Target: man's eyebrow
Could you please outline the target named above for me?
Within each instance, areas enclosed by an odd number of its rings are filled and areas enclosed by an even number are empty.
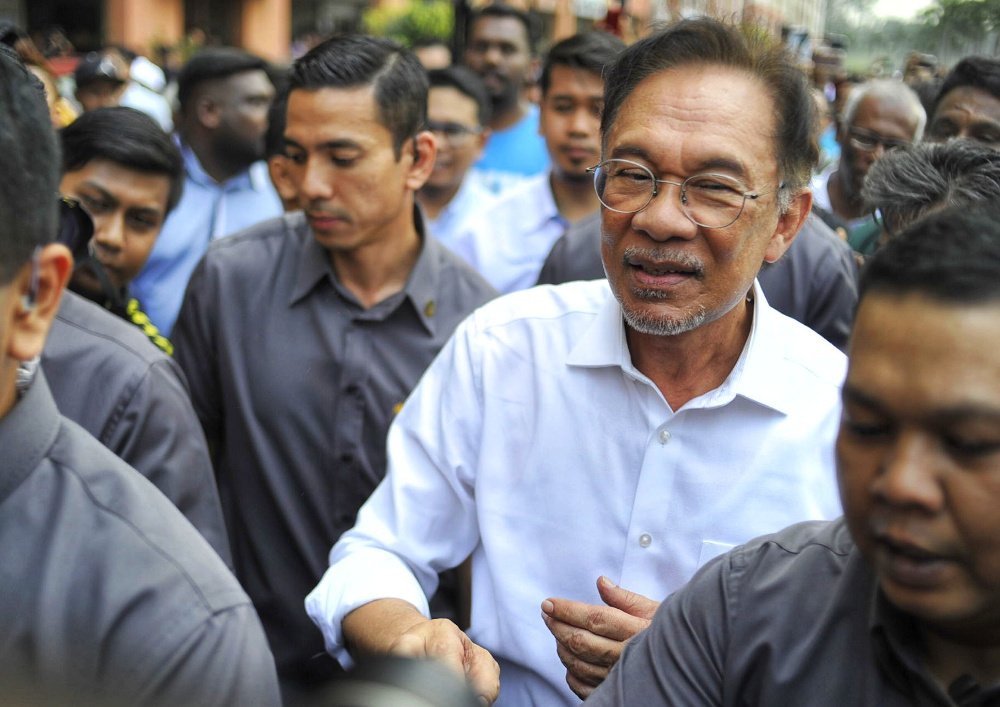
[[[743,164],[735,160],[723,157],[712,157],[698,163],[692,172],[694,174],[714,170],[728,172],[742,179],[747,179],[747,171]],[[648,163],[652,163],[648,153],[642,148],[638,146],[626,145],[614,148],[611,152],[611,158],[638,158]]]
[[[98,183],[88,180],[82,182],[82,186],[85,186],[99,193],[102,199],[116,205],[118,203],[118,199],[110,192]]]
[[[985,403],[969,402],[961,402],[954,405],[941,407],[930,411],[925,418],[939,424],[955,423],[973,419],[988,419],[995,422],[1000,423],[1000,408]],[[842,392],[843,402],[849,403],[877,411],[883,410],[883,405],[875,398],[863,392],[856,387],[845,382]]]
[[[337,149],[362,149],[361,145],[354,141],[346,139],[340,140],[331,140],[319,143],[314,147],[317,149],[324,149],[328,150]],[[284,137],[284,143],[286,147],[293,147],[305,151],[304,147],[291,138]]]

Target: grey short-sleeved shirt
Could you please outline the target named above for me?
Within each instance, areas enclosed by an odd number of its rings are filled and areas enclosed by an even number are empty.
[[[877,581],[851,539],[842,519],[826,523],[802,523],[746,544],[706,565],[688,584],[663,602],[650,627],[627,645],[617,666],[585,703],[587,707],[661,707],[687,705],[738,707],[840,707],[857,705],[887,707],[946,707],[952,704],[919,663],[919,637],[913,620],[891,605],[877,588]],[[1000,686],[980,691],[975,705],[1000,705]]]
[[[816,216],[810,213],[797,237],[779,261],[763,267],[758,277],[763,293],[772,307],[811,328],[840,349],[845,351],[851,329],[857,297],[857,267],[850,247]],[[601,223],[599,213],[569,227],[566,234],[556,242],[541,271],[538,284],[558,284],[563,282],[604,278],[605,273],[601,259]]]
[[[327,553],[343,532],[353,526],[357,511],[385,474],[385,437],[393,416],[460,320],[496,294],[485,280],[433,238],[427,238],[404,290],[367,310],[336,280],[328,252],[317,243],[302,213],[294,213],[256,225],[242,233],[214,242],[192,277],[172,338],[176,358],[188,377],[194,405],[215,454],[216,470],[238,577],[258,607],[283,679],[310,681],[326,679],[335,669],[332,661],[314,659],[325,654],[322,637],[306,614],[302,603],[327,568]]]
[[[12,684],[25,683],[66,698],[64,703],[227,706],[280,704],[274,664],[260,623],[249,600],[221,559],[183,516],[157,489],[74,423],[60,416],[40,370],[26,393],[0,421],[0,446],[5,457],[0,469],[0,693],[8,693]]]
[[[138,328],[71,292],[65,293],[42,354],[42,366],[60,413],[83,427],[118,456],[149,479],[186,516],[227,563],[231,561],[218,494],[206,441],[192,406],[184,377],[178,365],[148,340]]]

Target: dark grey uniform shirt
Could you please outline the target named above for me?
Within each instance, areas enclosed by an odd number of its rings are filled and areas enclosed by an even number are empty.
[[[768,302],[772,307],[811,328],[839,348],[845,350],[851,329],[857,297],[857,267],[850,246],[840,238],[814,214],[810,214],[795,240],[778,262],[763,266],[758,278]],[[604,278],[605,273],[601,259],[601,221],[598,213],[569,227],[565,235],[556,242],[541,271],[538,284],[558,284],[563,282]]]
[[[662,604],[649,628],[627,645],[618,664],[586,703],[587,707],[633,706],[832,707],[944,707],[952,704],[919,663],[920,642],[914,621],[887,602],[842,520],[802,523],[746,544],[706,565],[691,581]],[[983,690],[970,705],[1000,705],[1000,687]]]
[[[138,328],[71,292],[65,293],[42,355],[42,366],[61,414],[82,426],[109,449],[149,479],[189,519],[228,564],[231,560],[220,504],[206,441],[188,395],[187,385],[180,367],[157,347]]]
[[[336,668],[325,652],[322,637],[305,612],[303,601],[328,567],[328,552],[343,532],[353,526],[357,511],[385,474],[385,437],[393,416],[461,319],[496,294],[487,282],[433,238],[427,238],[404,290],[367,310],[337,281],[328,252],[317,243],[302,213],[292,213],[214,242],[194,273],[172,336],[176,358],[188,376],[195,408],[214,451],[219,487],[238,576],[257,607],[274,650],[281,679],[311,682],[326,679]]]
[[[63,704],[276,705],[279,701],[274,663],[261,626],[250,601],[221,559],[183,516],[156,488],[74,423],[60,416],[41,370],[26,393],[0,421],[0,446],[4,456],[0,477],[0,694],[10,689],[12,682],[32,683],[66,698]]]

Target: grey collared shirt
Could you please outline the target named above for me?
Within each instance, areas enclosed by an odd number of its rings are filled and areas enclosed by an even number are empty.
[[[758,277],[763,292],[772,307],[811,328],[842,350],[846,348],[852,325],[857,296],[857,267],[850,247],[815,215],[810,213],[797,237],[780,260],[772,264],[765,264]],[[565,235],[555,243],[541,270],[538,284],[558,284],[563,282],[604,278],[605,273],[601,257],[601,221],[598,213],[570,226]]]
[[[259,706],[280,705],[273,659],[251,602],[217,554],[157,489],[73,422],[59,415],[42,371],[38,372],[26,393],[0,421],[0,445],[5,459],[0,466],[0,703],[9,704],[11,685],[40,689],[48,694],[41,704]]]
[[[922,667],[920,639],[913,619],[891,605],[877,588],[877,580],[852,541],[843,519],[827,523],[817,522],[799,524],[748,543],[708,564],[685,586],[663,602],[650,627],[627,645],[618,664],[586,703],[587,707],[631,706],[660,707],[687,705],[747,707],[786,707],[803,704],[812,707],[876,706],[883,707],[947,707],[953,704]],[[963,705],[1000,706],[1000,686],[980,690],[976,699]]]
[[[317,243],[302,213],[293,213],[256,225],[240,234],[214,242],[192,277],[173,335],[175,357],[189,378],[193,402],[215,456],[216,468],[237,574],[259,610],[283,678],[310,681],[326,678],[334,669],[332,661],[313,659],[325,655],[322,638],[305,613],[302,602],[327,568],[327,553],[343,532],[353,526],[357,511],[385,474],[385,434],[397,410],[460,320],[495,294],[486,281],[433,238],[427,238],[404,290],[366,310],[337,280],[328,252]]]
[[[66,291],[42,353],[42,365],[60,413],[83,427],[118,456],[149,479],[184,514],[228,564],[231,560],[221,509],[207,445],[188,395],[186,383],[178,364],[156,347],[139,328],[73,293]]]

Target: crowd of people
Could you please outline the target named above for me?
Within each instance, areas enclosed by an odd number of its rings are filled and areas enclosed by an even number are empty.
[[[806,72],[777,41],[709,18],[681,20],[628,43],[604,30],[573,34],[544,48],[533,16],[499,3],[473,15],[458,63],[363,34],[328,38],[282,69],[235,47],[202,48],[180,68],[171,86],[153,63],[117,46],[79,57],[70,94],[54,80],[24,31],[0,30],[0,139],[7,166],[0,179],[0,442],[9,461],[0,466],[0,701],[221,705],[338,704],[329,691],[357,661],[387,655],[436,658],[465,678],[474,702],[511,706],[808,705],[1000,704],[1000,313],[1000,59],[972,56],[942,74],[933,57],[911,55],[900,78],[848,82],[825,54]],[[417,691],[428,704],[465,705],[465,694],[433,672]],[[409,669],[384,662],[362,674],[368,683]]]

